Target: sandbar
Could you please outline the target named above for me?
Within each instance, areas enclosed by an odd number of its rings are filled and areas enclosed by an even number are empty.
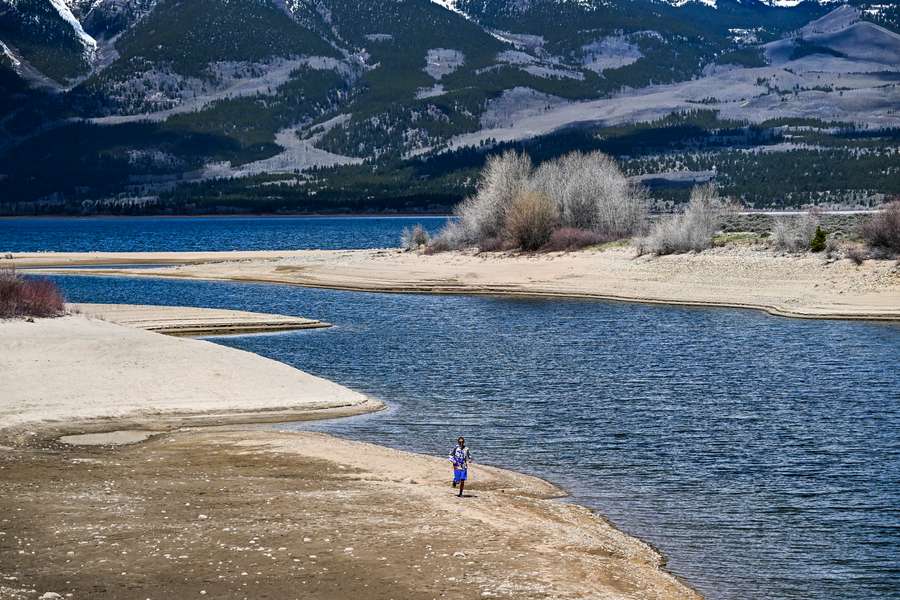
[[[869,260],[858,266],[846,259],[829,259],[823,254],[783,254],[769,249],[730,245],[692,254],[657,257],[637,255],[631,247],[612,247],[568,253],[531,254],[451,252],[432,255],[398,250],[327,250],[206,253],[184,253],[184,260],[192,263],[171,266],[180,253],[126,253],[104,254],[78,253],[36,253],[15,255],[5,263],[22,268],[68,266],[64,273],[286,283],[303,286],[347,290],[379,292],[511,295],[602,299],[646,303],[759,309],[778,316],[826,319],[900,320],[900,267],[895,260]],[[133,260],[148,264],[155,260],[169,266],[130,269],[121,265]],[[78,264],[97,265],[105,261],[118,266],[78,271]]]

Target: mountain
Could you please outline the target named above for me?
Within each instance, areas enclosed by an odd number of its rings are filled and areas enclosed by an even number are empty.
[[[880,173],[900,120],[898,11],[891,5],[867,2],[840,5],[809,0],[209,0],[0,0],[0,211],[289,210],[442,208],[470,190],[473,174],[486,155],[513,146],[548,156],[575,148],[599,148],[617,155],[630,173],[651,180],[654,169],[716,171],[723,186],[748,201],[791,203],[899,192],[892,177],[873,176],[871,185],[825,177],[817,184],[795,180],[796,193],[779,184],[762,191],[738,175],[741,161],[725,152],[743,152],[749,167],[788,151],[825,172],[831,162],[850,157],[853,167]],[[658,193],[676,200],[682,192],[678,185]]]

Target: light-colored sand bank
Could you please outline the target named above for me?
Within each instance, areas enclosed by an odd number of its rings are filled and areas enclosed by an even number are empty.
[[[179,339],[78,315],[63,318],[0,322],[0,429],[44,428],[54,425],[63,429],[114,419],[153,425],[191,422],[241,420],[286,420],[317,411],[340,410],[364,412],[378,407],[363,395],[271,359],[201,340]]]
[[[242,334],[319,328],[330,327],[327,323],[311,319],[283,315],[221,309],[186,307],[111,304],[70,304],[69,307],[75,312],[94,318],[126,326],[169,335],[189,336]]]
[[[42,252],[21,253],[15,252],[0,254],[0,268],[15,266],[39,267],[44,266],[75,266],[129,264],[183,264],[202,263],[215,261],[256,260],[274,259],[284,256],[285,251],[230,251],[200,252],[192,251],[190,252],[130,252],[126,253],[104,252],[74,252],[70,253]]]
[[[848,260],[827,261],[823,255],[779,255],[765,249],[729,246],[694,254],[659,257],[637,257],[630,247],[562,254],[525,255],[450,253],[429,256],[392,250],[266,252],[262,258],[256,253],[205,254],[209,262],[171,267],[128,269],[121,266],[89,273],[274,282],[337,289],[392,292],[508,294],[596,298],[653,303],[754,308],[785,317],[900,320],[900,271],[895,261],[870,260],[857,267]],[[107,255],[79,254],[20,254],[11,261],[18,267],[109,263],[119,265],[131,261],[132,254]],[[164,264],[173,262],[174,253],[163,253],[157,259]],[[144,252],[136,257],[145,263],[155,258]]]
[[[12,448],[0,455],[0,511],[7,516],[0,539],[0,583],[12,597],[35,598],[48,591],[80,598],[318,598],[334,600],[481,599],[699,599],[698,595],[662,569],[662,557],[647,545],[619,531],[584,508],[549,499],[560,491],[541,480],[499,469],[474,465],[470,496],[458,499],[449,485],[448,461],[310,433],[220,429],[168,433],[143,443],[114,449],[90,447]]]
[[[8,445],[0,455],[0,513],[5,514],[0,541],[0,597],[31,598],[48,592],[80,598],[293,597],[334,599],[509,598],[699,599],[698,595],[663,569],[663,558],[646,544],[622,533],[583,507],[552,501],[563,492],[543,480],[487,466],[474,465],[467,498],[458,499],[449,484],[449,464],[444,457],[427,457],[313,433],[279,432],[252,426],[187,429],[146,438],[141,428],[263,420],[273,415],[279,420],[373,409],[364,396],[271,360],[208,342],[167,336],[78,315],[53,319],[0,322],[0,431]],[[58,445],[52,440],[63,433],[71,445]],[[77,436],[125,428],[119,434]]]

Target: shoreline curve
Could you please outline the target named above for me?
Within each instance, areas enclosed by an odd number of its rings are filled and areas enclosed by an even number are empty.
[[[279,284],[357,292],[466,295],[584,299],[659,305],[757,310],[773,316],[806,319],[900,322],[900,263],[886,260],[869,262],[860,268],[845,260],[828,262],[812,256],[786,256],[744,248],[716,249],[699,254],[641,259],[620,248],[547,255],[476,254],[455,252],[429,256],[395,250],[324,250],[187,253],[25,253],[0,262],[34,274],[161,278]]]

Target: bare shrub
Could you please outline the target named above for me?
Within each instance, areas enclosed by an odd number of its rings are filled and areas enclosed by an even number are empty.
[[[517,207],[518,212],[541,209],[542,224],[550,213],[548,206],[555,212],[554,226],[595,232],[606,240],[626,238],[642,232],[646,225],[647,199],[643,189],[629,182],[613,159],[599,152],[586,154],[575,152],[543,164],[536,170],[532,169],[531,159],[526,155],[508,152],[489,159],[483,171],[475,194],[462,202],[455,210],[457,220],[442,231],[431,244],[431,251],[477,246],[483,249],[491,239],[518,242],[526,238],[531,250],[537,239],[521,229],[520,214],[511,220],[508,215],[516,202],[531,192],[547,200],[539,206],[532,197],[530,205]],[[510,225],[520,226],[517,231],[509,230]],[[550,239],[551,231],[542,244]]]
[[[33,317],[50,317],[62,315],[65,309],[65,301],[57,286],[49,280],[35,279],[25,279],[17,275],[14,270],[1,270],[0,275],[0,318]]]
[[[882,211],[878,213],[861,225],[859,233],[868,246],[896,254],[900,254],[900,200],[895,200],[884,207]]]
[[[593,231],[582,229],[567,227],[562,227],[554,230],[549,239],[541,248],[542,251],[549,252],[556,252],[576,250],[591,246],[597,245],[611,241],[602,235]]]
[[[544,163],[534,173],[531,183],[532,188],[542,193],[556,203],[561,227],[594,231],[609,239],[620,239],[640,233],[646,222],[647,204],[643,190],[630,182],[613,159],[600,152],[587,153],[574,152],[555,160]]]
[[[423,228],[421,224],[417,224],[410,228],[404,228],[401,234],[401,247],[407,250],[414,251],[423,246],[427,246],[430,240],[430,237],[427,231]]]
[[[840,242],[836,235],[832,235],[827,238],[825,246],[825,250],[827,258],[833,258],[839,251],[841,247]]]
[[[770,239],[778,249],[791,252],[799,252],[809,250],[812,241],[820,224],[819,214],[815,210],[799,216],[778,218],[773,225]]]
[[[445,226],[437,235],[431,238],[430,242],[425,250],[425,254],[434,254],[459,249],[466,245],[466,234],[460,221],[450,221]]]
[[[661,220],[654,225],[648,237],[638,244],[639,253],[651,252],[658,255],[682,253],[704,250],[712,246],[713,237],[720,227],[721,221],[727,209],[712,183],[694,187],[691,194],[690,202],[683,213]]]
[[[541,193],[534,191],[525,191],[517,197],[507,211],[505,226],[505,232],[508,237],[516,246],[528,251],[536,250],[546,244],[557,225],[558,219],[557,208],[551,200]]]
[[[515,199],[519,197],[528,187],[532,166],[530,159],[527,155],[509,151],[502,155],[489,158],[482,172],[475,195],[464,200],[455,210],[461,230],[458,239],[465,245],[477,245],[488,238],[503,238],[507,212]]]
[[[492,237],[481,241],[478,245],[478,252],[497,252],[512,249],[516,247],[512,241],[499,237]]]
[[[861,246],[857,245],[853,245],[847,248],[846,253],[847,258],[857,266],[862,265],[868,256],[867,251]]]

